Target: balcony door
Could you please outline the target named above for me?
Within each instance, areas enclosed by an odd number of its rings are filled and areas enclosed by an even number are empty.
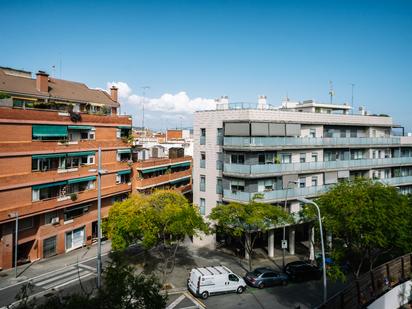
[[[83,246],[85,241],[85,227],[80,227],[82,228],[75,229],[66,233],[66,251],[69,251]]]

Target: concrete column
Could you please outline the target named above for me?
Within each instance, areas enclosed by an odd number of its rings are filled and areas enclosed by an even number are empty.
[[[289,227],[289,253],[292,255],[296,254],[295,253],[295,227],[291,227],[293,226]]]
[[[272,258],[274,257],[274,229],[272,229],[268,231],[268,256]]]
[[[249,233],[245,233],[245,242],[248,243],[250,242],[250,235]],[[245,243],[245,259],[248,260],[249,260],[249,254],[247,250],[246,249],[247,245]]]
[[[315,234],[315,230],[313,226],[310,228],[309,235],[309,260],[313,261],[315,259],[314,246]]]

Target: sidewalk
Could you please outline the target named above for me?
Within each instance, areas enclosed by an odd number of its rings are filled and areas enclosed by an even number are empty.
[[[46,273],[61,269],[69,265],[76,264],[77,262],[86,261],[96,257],[97,249],[97,244],[93,244],[92,246],[83,247],[67,253],[36,261],[32,263],[18,266],[18,277],[15,279],[15,268],[0,271],[0,288],[4,288],[9,286],[35,277]],[[102,244],[102,256],[111,251],[111,241],[104,241]]]

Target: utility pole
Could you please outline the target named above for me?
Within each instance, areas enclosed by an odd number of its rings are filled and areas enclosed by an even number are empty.
[[[351,85],[351,100],[352,114],[354,113],[354,88],[355,84],[353,83],[349,84]]]
[[[101,208],[101,176],[102,172],[101,167],[101,148],[99,145],[98,152],[98,180],[97,178],[98,184],[98,228],[98,238],[97,259],[97,288],[100,289],[101,287],[101,270],[102,266],[101,257]]]
[[[335,94],[334,90],[333,89],[333,82],[331,81],[329,81],[329,87],[330,85],[329,89],[330,87],[329,91],[330,99],[330,104],[333,104],[333,97]]]
[[[15,278],[17,278],[18,274],[17,264],[18,248],[18,224],[19,216],[18,212],[13,212],[15,213],[10,213],[8,216],[11,218],[15,218],[15,239],[14,246],[15,244],[14,262],[15,274]]]

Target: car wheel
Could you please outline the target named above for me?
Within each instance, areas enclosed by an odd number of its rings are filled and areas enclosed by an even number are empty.
[[[210,294],[206,291],[204,291],[204,293],[203,291],[201,295],[202,299],[207,299],[209,295]]]
[[[282,283],[282,286],[284,286],[288,285],[288,281],[287,280],[283,280],[285,281],[282,281],[281,285]]]
[[[264,287],[264,283],[260,283],[258,286],[259,289],[263,289]]]
[[[242,294],[244,290],[244,287],[240,286],[238,287],[236,292],[239,294]]]

